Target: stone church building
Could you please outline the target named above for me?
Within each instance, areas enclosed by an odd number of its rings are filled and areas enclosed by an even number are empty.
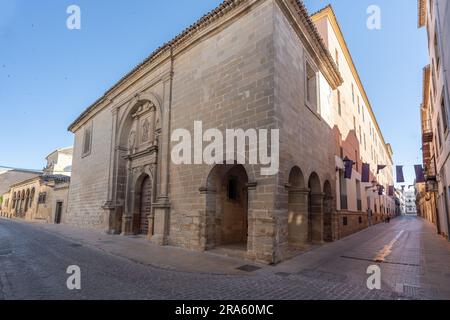
[[[238,252],[248,258],[267,263],[277,263],[312,243],[336,240],[335,200],[336,172],[331,115],[336,88],[343,84],[340,73],[300,0],[226,0],[218,7],[148,57],[81,114],[68,128],[75,134],[75,141],[68,209],[65,222],[77,226],[101,229],[113,234],[146,236],[153,244],[177,246],[197,251],[225,249]],[[171,157],[173,131],[182,128],[193,132],[194,121],[201,121],[205,129],[280,129],[280,162],[278,175],[261,176],[261,165],[237,164],[174,164]]]

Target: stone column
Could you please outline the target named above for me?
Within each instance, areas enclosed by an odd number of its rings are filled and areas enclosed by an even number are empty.
[[[102,207],[104,211],[104,229],[106,233],[111,234],[121,234],[121,217],[117,214],[115,201],[114,200],[114,183],[115,171],[114,171],[116,160],[116,137],[118,113],[118,108],[113,108],[112,113],[112,120],[111,143],[110,154],[109,171],[107,191],[107,200]]]
[[[319,243],[323,242],[323,202],[325,194],[321,193],[311,193],[310,197],[311,203],[309,204],[311,212],[310,211],[311,223],[311,240],[315,243]]]
[[[170,226],[170,211],[169,188],[170,153],[170,123],[172,74],[171,72],[170,78],[165,81],[164,86],[164,95],[161,119],[162,125],[160,156],[160,170],[159,174],[160,182],[160,190],[156,202],[153,206],[154,210],[154,234],[151,239],[152,242],[159,245],[167,245]]]
[[[300,188],[292,187],[288,187],[289,192],[288,205],[288,240],[289,244],[294,245],[305,245],[308,241],[308,201],[309,189]]]

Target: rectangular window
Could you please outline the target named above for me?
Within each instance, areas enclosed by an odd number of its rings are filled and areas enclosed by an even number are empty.
[[[358,180],[356,180],[356,195],[357,207],[357,211],[362,211],[362,207],[361,192],[361,182]]]
[[[335,51],[335,59],[337,67],[339,68],[339,53],[337,49]]]
[[[47,196],[46,192],[43,192],[39,194],[38,200],[38,204],[45,204],[46,202],[46,196]]]
[[[347,217],[343,217],[343,225],[346,226],[348,225],[348,218]]]
[[[436,65],[437,71],[439,70],[440,66],[440,54],[439,49],[438,36],[437,23],[435,29],[434,44],[434,48],[436,60]]]
[[[305,78],[306,86],[306,101],[309,107],[314,111],[318,112],[317,93],[317,74],[314,70],[309,62],[306,62],[306,74],[305,72],[306,80]]]
[[[353,122],[355,133],[356,131],[356,119],[357,118],[353,117]]]
[[[340,117],[342,114],[341,99],[341,94],[339,90],[337,90],[338,107],[338,113]]]
[[[364,149],[367,150],[366,138],[366,134],[364,132]]]
[[[442,92],[441,105],[441,109],[442,117],[444,132],[447,132],[448,127],[448,123],[447,112],[445,104],[444,93],[445,88],[443,88]]]
[[[82,153],[82,157],[88,156],[91,152],[92,140],[92,126],[90,125],[85,128],[83,139]]]
[[[355,103],[355,95],[354,90],[354,86],[352,83],[351,87],[352,91],[352,102]]]
[[[438,141],[438,145],[439,151],[442,145],[442,138],[441,123],[439,117],[437,123],[437,128],[438,132],[437,133]]]

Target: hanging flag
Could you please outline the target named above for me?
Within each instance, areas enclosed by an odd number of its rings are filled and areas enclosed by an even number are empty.
[[[414,166],[415,170],[416,178],[416,183],[424,183],[425,181],[424,171],[422,165],[416,165]]]
[[[394,196],[395,191],[394,186],[389,186],[389,196]]]
[[[378,175],[380,171],[386,168],[386,165],[378,165],[377,168],[377,173]]]
[[[362,183],[369,183],[370,177],[370,164],[363,163],[362,166],[362,179],[361,177]]]
[[[345,170],[344,178],[346,179],[350,179],[352,178],[352,174],[353,166],[355,163],[353,161],[346,157],[344,160]]]
[[[404,183],[405,181],[403,171],[403,166],[397,166],[396,169],[397,183]]]

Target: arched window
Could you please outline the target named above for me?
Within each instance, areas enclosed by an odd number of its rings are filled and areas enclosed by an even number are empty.
[[[28,209],[30,202],[30,191],[29,188],[26,192],[25,205],[24,211],[27,212],[28,210]]]
[[[30,199],[29,206],[30,210],[33,206],[33,204],[35,193],[35,188],[32,188],[30,195]]]
[[[16,207],[17,196],[16,192],[14,192],[12,202],[12,209],[15,209]]]

